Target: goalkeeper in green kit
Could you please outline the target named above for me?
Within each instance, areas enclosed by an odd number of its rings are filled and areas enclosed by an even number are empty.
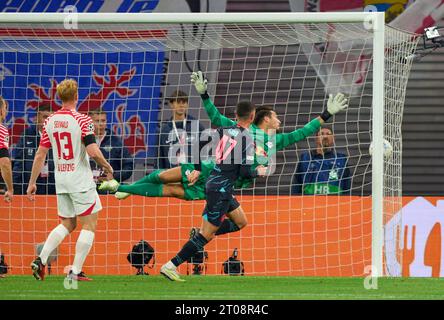
[[[205,200],[205,183],[214,167],[214,160],[206,160],[198,164],[184,163],[175,168],[163,170],[157,170],[130,185],[119,184],[116,180],[105,181],[100,185],[99,190],[115,192],[118,199],[124,199],[131,195],[140,195],[148,197],[174,197],[186,200]],[[316,133],[324,122],[337,113],[347,108],[347,100],[341,92],[334,97],[330,95],[327,105],[327,109],[318,117],[306,124],[303,128],[287,133],[276,133],[281,123],[272,107],[264,106],[256,108],[255,119],[249,130],[255,144],[255,155],[253,169],[259,165],[267,166],[269,162],[277,151],[281,150]],[[201,71],[191,73],[191,80],[202,99],[204,107],[213,125],[219,127],[234,126],[236,122],[220,114],[207,93],[207,82]],[[249,186],[253,180],[243,180],[239,178],[236,183],[236,188],[244,188]]]

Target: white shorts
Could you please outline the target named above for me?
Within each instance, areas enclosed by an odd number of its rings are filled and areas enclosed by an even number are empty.
[[[95,187],[87,191],[76,193],[67,193],[57,194],[58,216],[65,218],[73,218],[77,216],[85,216],[96,213],[102,209],[101,201]]]

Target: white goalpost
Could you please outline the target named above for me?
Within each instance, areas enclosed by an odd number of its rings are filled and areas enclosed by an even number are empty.
[[[54,111],[61,106],[54,92],[55,85],[65,78],[75,78],[79,84],[79,113],[101,108],[107,112],[109,135],[119,138],[128,150],[135,165],[125,183],[133,183],[157,168],[149,161],[158,158],[158,126],[170,120],[169,95],[175,90],[185,91],[189,99],[189,113],[205,127],[211,127],[199,95],[189,81],[191,72],[201,70],[209,80],[208,94],[222,115],[232,119],[235,105],[241,100],[252,100],[257,106],[272,105],[281,121],[282,133],[288,134],[319,115],[326,106],[329,94],[344,93],[349,101],[348,110],[332,118],[328,124],[335,136],[334,152],[345,154],[350,177],[338,177],[335,165],[330,170],[327,183],[347,178],[350,186],[337,194],[294,194],[296,175],[304,152],[313,155],[317,147],[315,137],[309,137],[276,153],[274,175],[237,191],[239,201],[247,212],[249,225],[241,231],[217,238],[208,246],[207,274],[219,274],[221,265],[236,247],[248,275],[339,276],[363,276],[370,264],[372,277],[391,275],[391,257],[397,257],[399,236],[385,231],[384,224],[402,208],[402,117],[406,87],[412,62],[408,57],[415,51],[418,38],[414,35],[384,25],[384,13],[370,12],[326,13],[0,13],[0,93],[10,105],[6,125],[12,133],[11,144],[15,188],[27,185],[28,167],[34,155],[25,146],[18,147],[26,128],[33,125],[40,106],[49,104]],[[133,270],[126,257],[134,244],[143,238],[154,247],[157,262],[153,274],[178,251],[188,236],[191,227],[199,227],[205,202],[166,198],[133,196],[119,201],[111,194],[101,196],[104,209],[100,212],[96,240],[85,267],[91,274],[131,274]],[[34,205],[17,191],[12,205],[1,203],[0,226],[0,252],[4,254],[13,274],[27,274],[37,248],[57,222],[55,195],[39,195]],[[74,253],[76,233],[62,242],[53,266],[54,273],[61,273]],[[393,153],[384,155],[384,139],[392,145]],[[187,265],[180,272],[187,274]]]

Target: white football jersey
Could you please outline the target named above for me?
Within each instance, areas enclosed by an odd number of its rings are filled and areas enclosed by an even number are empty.
[[[54,168],[55,174],[56,194],[83,192],[96,187],[90,166],[89,159],[83,140],[84,136],[94,135],[94,124],[89,116],[70,110],[61,109],[46,119],[43,129],[40,146],[53,149]]]

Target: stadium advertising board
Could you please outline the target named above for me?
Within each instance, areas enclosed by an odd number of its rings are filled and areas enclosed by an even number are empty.
[[[365,268],[371,265],[371,197],[306,196],[302,197],[268,196],[243,196],[239,197],[250,223],[242,232],[220,238],[208,245],[208,274],[220,274],[222,264],[235,248],[239,248],[239,258],[245,262],[246,275],[341,276],[363,276]],[[136,196],[128,203],[119,202],[112,196],[101,196],[102,202],[107,204],[101,216],[105,217],[98,226],[95,245],[85,266],[87,274],[129,274],[134,273],[126,258],[133,245],[142,239],[147,241],[156,249],[156,261],[166,261],[180,249],[180,245],[188,234],[191,227],[200,225],[201,217],[195,212],[200,212],[205,205],[204,201],[185,202],[181,200],[169,198],[158,199],[156,207],[150,207],[150,214],[146,214],[148,199]],[[443,227],[444,219],[444,198],[434,197],[403,197],[403,210],[394,214],[385,226],[386,239],[397,239],[386,243],[385,274],[391,276],[444,277]],[[25,274],[29,272],[28,260],[34,256],[36,246],[45,240],[49,227],[57,223],[56,196],[42,196],[36,198],[36,207],[47,207],[45,211],[26,206],[14,213],[14,219],[0,221],[0,230],[9,230],[3,241],[10,244],[2,249],[11,266],[15,266],[11,272],[15,274]],[[60,249],[57,261],[53,266],[54,273],[63,273],[63,268],[69,264],[77,236],[73,234]],[[15,196],[15,203],[28,203],[24,196]],[[158,273],[160,265],[155,265],[151,273]],[[180,272],[186,274],[186,264]]]

